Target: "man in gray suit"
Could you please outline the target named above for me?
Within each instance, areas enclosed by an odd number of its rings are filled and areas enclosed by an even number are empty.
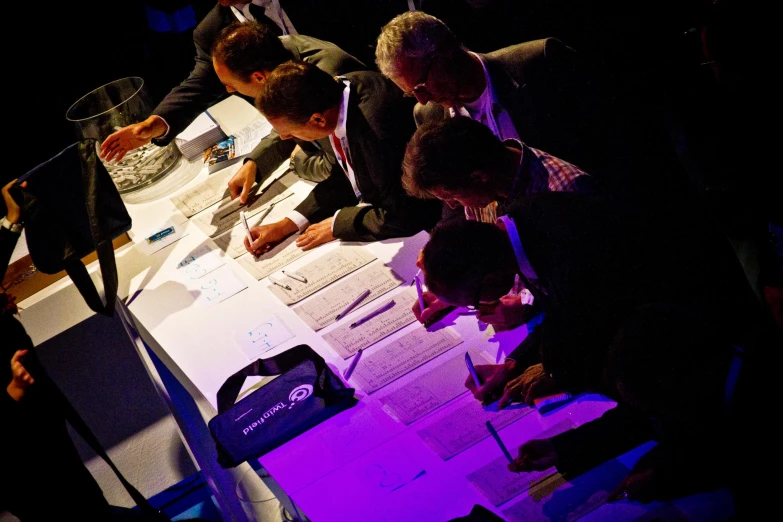
[[[400,14],[384,26],[377,42],[376,61],[380,71],[394,82],[406,95],[418,99],[414,112],[417,124],[462,114],[482,122],[501,140],[517,139],[529,146],[549,153],[590,172],[599,172],[602,158],[596,139],[601,133],[596,131],[596,118],[590,114],[596,105],[591,101],[588,88],[578,72],[576,53],[557,39],[549,38],[522,43],[486,54],[473,53],[463,46],[442,21],[421,11]]]
[[[260,95],[256,98],[256,105],[283,139],[298,139],[317,143],[321,151],[328,151],[336,160],[328,177],[317,184],[305,200],[283,220],[267,225],[251,228],[252,244],[246,239],[245,246],[253,254],[262,253],[297,231],[303,232],[296,244],[306,250],[336,239],[351,241],[371,241],[394,237],[404,237],[431,228],[440,217],[440,202],[415,199],[405,194],[401,181],[401,166],[406,144],[415,127],[409,115],[412,106],[392,83],[377,72],[357,71],[335,78],[309,63],[290,61],[279,66],[269,75]]]
[[[213,67],[218,77],[229,93],[238,93],[253,100],[260,94],[268,76],[278,65],[291,59],[300,60],[312,64],[331,75],[338,75],[368,68],[364,64],[332,43],[301,35],[286,35],[278,38],[265,26],[252,22],[235,22],[222,30],[218,35],[211,49]],[[294,172],[305,180],[322,181],[327,178],[335,159],[324,155],[321,151],[307,142],[299,140],[283,141],[275,130],[264,138],[249,155],[245,162],[228,183],[232,199],[239,196],[241,204],[245,203],[255,182],[264,180],[284,161],[291,159]]]

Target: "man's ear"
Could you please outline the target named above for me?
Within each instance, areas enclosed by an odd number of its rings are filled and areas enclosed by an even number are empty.
[[[309,124],[324,129],[327,125],[327,121],[325,117],[322,113],[315,113],[311,115],[309,120]]]
[[[256,71],[250,74],[250,80],[258,83],[265,84],[268,76],[267,72],[263,71]]]

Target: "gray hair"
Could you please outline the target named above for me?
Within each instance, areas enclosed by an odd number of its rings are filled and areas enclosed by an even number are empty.
[[[407,60],[413,60],[430,61],[435,54],[454,51],[463,47],[445,23],[438,19],[421,11],[408,11],[395,17],[383,27],[377,41],[376,50],[376,63],[380,71],[386,76],[393,79],[399,76],[400,64]]]

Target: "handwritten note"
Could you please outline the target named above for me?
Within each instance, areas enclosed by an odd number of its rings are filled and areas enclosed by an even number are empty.
[[[374,255],[364,247],[342,246],[330,251],[301,268],[297,269],[297,273],[306,279],[307,283],[300,282],[287,278],[286,283],[291,289],[290,291],[275,285],[269,285],[269,289],[285,303],[289,305],[299,301],[337,280],[349,274],[376,259]]]
[[[221,201],[230,195],[227,184],[229,180],[241,166],[241,164],[237,164],[216,173],[200,184],[183,194],[171,198],[172,203],[188,218]]]
[[[235,337],[235,341],[241,350],[249,360],[254,360],[280,344],[295,336],[277,316],[273,315],[260,320],[256,324],[249,328],[236,332]]]
[[[207,307],[213,306],[225,300],[248,287],[247,285],[236,276],[228,265],[216,269],[206,276],[197,279],[189,280],[184,283],[186,287],[199,305]]]
[[[297,246],[295,242],[298,235],[294,235],[286,239],[277,245],[268,252],[256,258],[247,253],[237,259],[238,263],[257,279],[262,279],[279,270],[308,253]]]
[[[440,365],[395,391],[379,399],[384,409],[400,422],[408,425],[467,391],[464,384],[467,373],[464,356],[461,354]],[[486,353],[477,348],[468,350],[475,364],[480,364],[483,360],[488,364],[494,362]]]
[[[462,342],[458,334],[454,331],[448,328],[429,333],[425,328],[418,328],[383,347],[382,349],[362,359],[353,374],[352,378],[366,393],[372,393],[437,356]]]
[[[363,314],[352,316],[352,320],[356,320],[363,316],[381,308],[388,306],[389,302],[393,300],[394,304],[391,308],[373,317],[366,322],[352,329],[348,321],[344,324],[324,335],[324,340],[344,359],[348,359],[360,349],[364,349],[417,320],[411,310],[411,306],[417,298],[415,289],[409,288],[373,307],[365,310]]]
[[[189,280],[198,279],[202,277],[225,264],[225,257],[221,256],[221,252],[206,245],[201,245],[192,251],[178,263],[176,267],[177,275],[181,280]]]
[[[465,476],[471,484],[494,505],[497,506],[515,497],[541,481],[558,472],[554,467],[541,471],[516,473],[508,470],[508,462],[505,457],[501,455],[488,464]],[[512,455],[516,455],[516,451],[511,451]]]
[[[444,460],[451,458],[486,438],[490,436],[485,423],[490,420],[497,431],[536,410],[531,407],[526,407],[511,409],[505,409],[498,412],[488,412],[483,409],[478,401],[471,402],[425,428],[417,432],[424,442],[428,445]]]
[[[393,270],[380,263],[376,263],[363,270],[352,275],[340,283],[293,308],[294,312],[311,328],[317,331],[333,323],[336,317],[364,291],[369,289],[370,293],[355,309],[359,308],[381,295],[399,286],[403,281]]]
[[[258,223],[252,223],[252,217],[267,210],[270,205],[274,205],[283,200],[291,197],[292,193],[286,191],[299,179],[292,173],[284,176],[273,183],[258,197],[251,196],[246,205],[242,205],[238,198],[234,200],[226,199],[214,208],[200,214],[192,221],[208,236],[213,237],[223,234],[241,223],[239,215],[240,211],[244,211],[252,227]]]

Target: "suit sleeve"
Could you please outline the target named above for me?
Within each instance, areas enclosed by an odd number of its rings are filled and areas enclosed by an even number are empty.
[[[12,232],[8,229],[4,227],[0,227],[0,283],[5,277],[9,262],[16,244],[21,234],[19,233]]]
[[[256,174],[256,181],[260,183],[264,180],[281,165],[284,161],[288,160],[296,144],[293,140],[282,140],[276,131],[272,130],[269,135],[263,138],[248,156],[248,159],[254,161],[257,167]]]
[[[334,165],[328,178],[318,183],[303,201],[294,209],[304,216],[311,223],[317,223],[332,216],[338,209],[358,204],[349,180],[338,165]]]
[[[164,138],[155,139],[154,143],[162,146],[170,142],[191,123],[200,114],[225,96],[227,92],[214,71],[210,54],[211,44],[211,39],[203,27],[197,27],[193,37],[196,50],[195,66],[188,77],[179,85],[169,92],[152,112],[161,117],[169,124],[169,131]]]
[[[437,219],[441,202],[432,200],[418,200],[401,194],[393,208],[386,208],[375,206],[356,206],[341,209],[337,216],[333,229],[336,238],[351,241],[372,241],[395,237],[405,237],[413,235],[422,230],[429,229]]]

